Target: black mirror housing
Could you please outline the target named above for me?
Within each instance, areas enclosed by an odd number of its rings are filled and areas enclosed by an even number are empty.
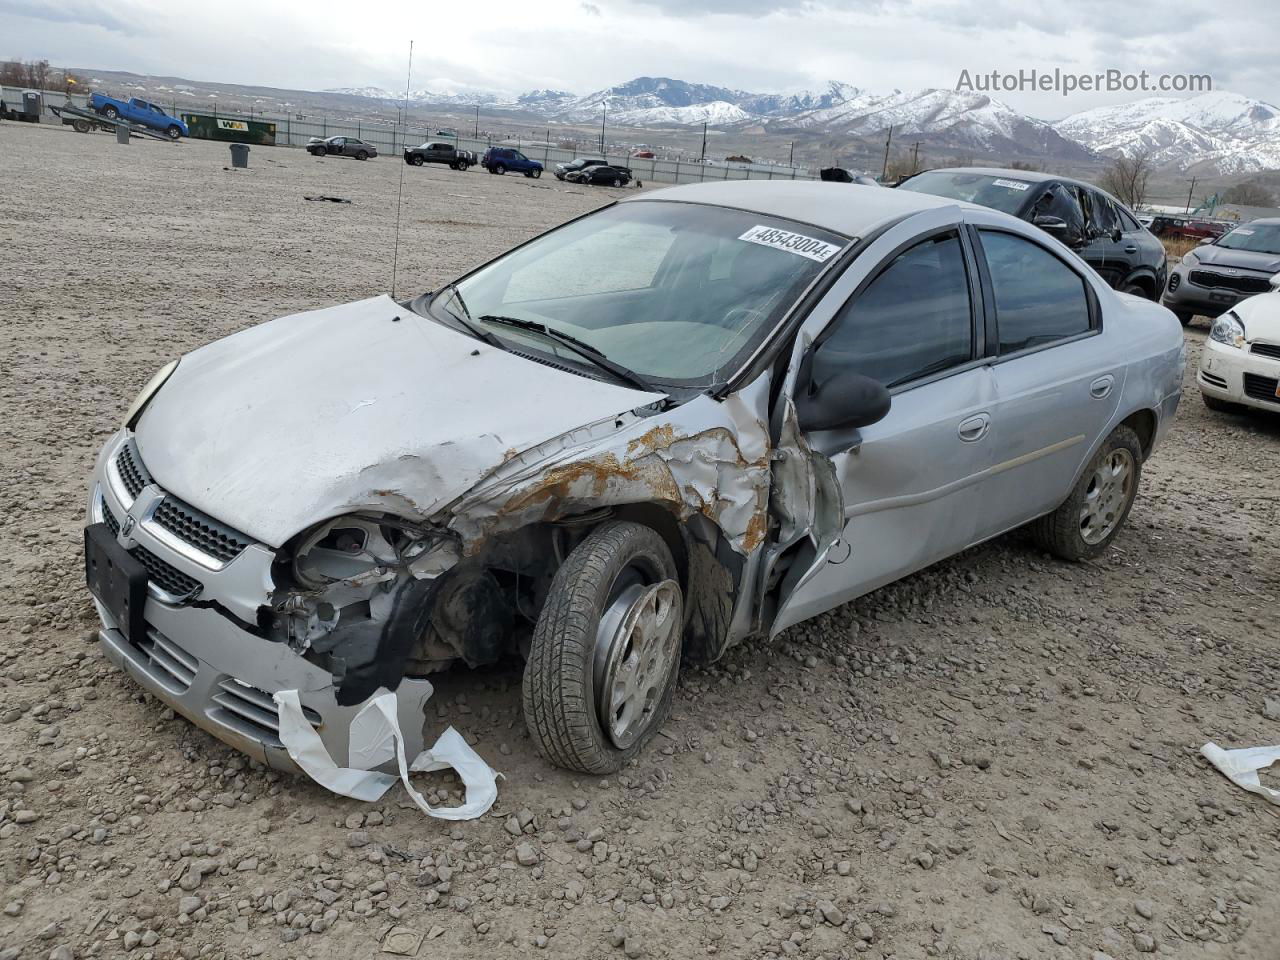
[[[1084,242],[1082,237],[1073,230],[1066,221],[1059,217],[1045,214],[1035,215],[1031,223],[1070,247],[1078,247]]]
[[[859,428],[876,423],[886,416],[891,407],[891,395],[883,384],[867,376],[849,371],[840,371],[821,384],[813,384],[796,398],[797,417],[802,431],[813,431]]]

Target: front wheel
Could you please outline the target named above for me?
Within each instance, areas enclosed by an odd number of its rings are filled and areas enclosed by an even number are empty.
[[[167,128],[166,133],[171,140],[176,141],[181,137],[181,129],[175,125],[172,125]]]
[[[1122,425],[1112,432],[1083,473],[1065,502],[1053,512],[1032,522],[1030,528],[1033,538],[1041,548],[1065,560],[1078,561],[1092,558],[1103,552],[1123,526],[1135,498],[1141,473],[1142,449],[1137,433]]]
[[[1176,315],[1180,323],[1184,327],[1189,326],[1192,322],[1195,315],[1187,312],[1177,312]]]
[[[535,168],[529,172],[528,176],[535,179],[539,178],[542,174],[542,168]]]
[[[1227,413],[1240,413],[1243,409],[1241,405],[1202,393],[1202,399],[1206,408],[1214,412]]]
[[[420,166],[424,165],[424,158],[421,156],[412,156],[412,164],[416,166]]]
[[[1122,292],[1147,299],[1151,299],[1147,291],[1142,285],[1135,283],[1127,283],[1122,288]]]
[[[626,521],[608,523],[591,532],[572,552],[557,572],[536,625],[523,680],[523,706],[529,733],[541,754],[559,767],[600,775],[613,772],[637,755],[662,726],[670,712],[680,662],[684,600],[671,553],[662,538],[648,526]]]
[[[369,159],[369,155],[366,151],[358,151],[355,155],[355,159],[361,161],[365,161]]]

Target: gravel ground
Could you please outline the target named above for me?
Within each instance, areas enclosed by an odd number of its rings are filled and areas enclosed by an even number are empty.
[[[1176,428],[1150,464],[1128,527],[1103,559],[1070,567],[1037,553],[1014,534],[682,677],[673,721],[637,764],[606,780],[576,779],[537,760],[524,733],[515,670],[441,675],[427,732],[452,722],[505,777],[491,817],[455,825],[422,817],[399,788],[369,806],[254,766],[165,709],[98,657],[80,563],[84,481],[95,453],[136,391],[162,362],[209,340],[281,314],[371,295],[388,289],[399,160],[315,160],[301,152],[254,147],[249,171],[229,171],[226,145],[134,143],[0,122],[0,300],[6,332],[0,343],[0,491],[7,545],[0,571],[0,958],[219,957],[525,956],[532,946],[562,957],[775,957],[1133,958],[1146,954],[1275,959],[1280,941],[1280,810],[1234,787],[1196,755],[1207,739],[1228,747],[1280,743],[1279,674],[1280,418],[1209,415],[1190,381]],[[536,232],[606,201],[612,191],[432,167],[405,170],[400,293],[426,288]],[[457,786],[438,774],[424,779],[438,797]],[[304,202],[319,193],[350,197],[352,205]],[[1205,333],[1187,332],[1193,362]]]

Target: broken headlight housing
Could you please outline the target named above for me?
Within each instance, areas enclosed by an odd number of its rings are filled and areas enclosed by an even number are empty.
[[[132,428],[149,402],[172,374],[179,364],[179,360],[175,359],[166,364],[156,372],[129,406],[123,420],[123,427]]]
[[[294,550],[292,560],[294,578],[305,589],[322,590],[340,583],[352,586],[368,585],[392,579],[401,569],[407,569],[418,577],[431,576],[453,565],[461,555],[456,543],[431,531],[397,519],[349,515],[324,521],[304,536]]]

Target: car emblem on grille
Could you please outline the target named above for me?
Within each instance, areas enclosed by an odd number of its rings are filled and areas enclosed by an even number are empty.
[[[120,529],[120,537],[128,537],[136,525],[136,521],[134,517],[130,515],[126,515]]]
[[[1225,271],[1226,275],[1231,276],[1239,276],[1241,271],[1233,269],[1226,269]]]

